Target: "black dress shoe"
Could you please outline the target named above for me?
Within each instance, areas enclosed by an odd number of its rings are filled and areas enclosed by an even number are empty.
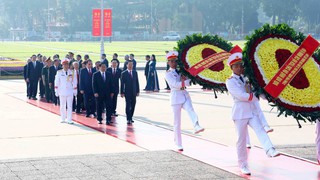
[[[133,122],[135,121],[131,120],[132,123],[135,123]]]
[[[98,116],[95,114],[93,114],[94,118],[96,118]]]
[[[36,97],[32,97],[33,100],[37,100],[37,98]]]
[[[98,124],[102,124],[102,121],[98,121]]]
[[[29,96],[28,99],[31,99],[33,97]]]
[[[127,122],[127,125],[131,125],[132,123],[129,119]]]
[[[81,112],[80,111],[76,111],[76,114],[81,114]]]
[[[111,125],[111,123],[112,122],[108,121],[107,120],[106,125]]]
[[[90,115],[86,115],[86,117],[90,117]]]

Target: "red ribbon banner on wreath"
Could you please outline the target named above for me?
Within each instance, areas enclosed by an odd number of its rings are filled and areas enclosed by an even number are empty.
[[[277,98],[281,93],[284,89],[292,80],[298,73],[303,66],[312,55],[317,48],[319,47],[320,43],[315,39],[311,36],[309,35],[302,43],[300,47],[295,51],[283,65],[279,70],[277,73],[265,87],[265,89],[272,97]]]
[[[223,61],[224,60],[229,58],[230,54],[229,52],[219,52],[221,53],[216,53],[207,57],[204,59],[200,61],[194,65],[190,68],[189,67],[188,72],[193,76],[195,76],[200,73],[204,70],[211,67],[212,66],[218,63]]]

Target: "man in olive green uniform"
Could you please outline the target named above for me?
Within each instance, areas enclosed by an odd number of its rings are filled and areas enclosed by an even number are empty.
[[[42,70],[42,79],[41,79],[43,84],[45,88],[45,97],[47,102],[51,102],[52,100],[52,92],[51,88],[53,88],[49,86],[49,79],[50,69],[49,71],[51,64],[52,66],[52,62],[50,58],[50,57],[44,62],[46,62],[45,65]]]

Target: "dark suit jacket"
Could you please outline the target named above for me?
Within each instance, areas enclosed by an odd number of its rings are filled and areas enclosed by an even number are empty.
[[[56,70],[54,65],[50,67],[49,70],[49,83],[50,83],[54,84],[55,76],[58,70],[59,70],[63,68],[59,65],[57,69],[57,70]]]
[[[131,61],[133,62],[133,70],[136,70],[136,60],[134,59],[132,60],[131,60],[125,61],[123,69],[123,71],[127,70],[127,66],[128,62],[132,62]]]
[[[124,71],[123,71],[121,75],[121,90],[120,88],[121,94],[125,94],[126,97],[138,96],[136,95],[140,92],[139,85],[138,75],[136,71],[133,70],[132,73],[133,77],[130,75],[128,70]]]
[[[110,94],[115,92],[114,91],[112,85],[111,74],[109,72],[105,72],[105,76],[106,80],[104,82],[102,75],[100,71],[96,72],[95,72],[93,76],[92,89],[93,87],[93,94],[98,93],[99,97],[110,97]]]
[[[151,60],[149,60],[146,64],[145,68],[144,72],[145,71],[144,73],[146,77],[148,77],[149,69],[149,65]]]
[[[27,66],[27,73],[26,77],[30,79],[28,80],[37,80],[41,77],[41,73],[43,65],[41,67],[41,63],[37,61],[36,62],[36,67],[34,68],[33,62],[29,62]]]
[[[96,71],[95,68],[93,68],[91,69],[92,73],[92,75],[90,76],[87,68],[83,68],[82,70],[81,68],[80,75],[80,90],[83,90],[85,94],[93,94],[92,83],[93,75]]]
[[[104,59],[101,63],[101,64],[105,64],[108,69],[108,67],[109,63],[107,59]]]
[[[26,64],[23,69],[23,74],[25,81],[27,78],[27,71],[28,65]]]
[[[117,68],[116,71],[115,75],[113,75],[112,68],[108,68],[107,71],[108,72],[111,74],[112,85],[114,90],[114,93],[117,93],[118,95],[119,91],[119,81],[121,77],[121,73],[122,73],[121,69]]]

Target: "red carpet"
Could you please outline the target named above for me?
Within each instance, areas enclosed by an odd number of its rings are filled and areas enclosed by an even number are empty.
[[[314,179],[318,179],[318,173],[320,177],[319,166],[315,163],[305,160],[285,155],[281,155],[275,158],[268,158],[262,149],[254,147],[250,150],[249,157],[249,164],[252,176],[245,176],[241,175],[237,165],[236,147],[230,147],[194,136],[190,135],[184,134],[182,138],[184,147],[182,154],[227,171],[249,179],[273,179],[277,180],[306,179],[310,180]],[[132,126],[128,126],[124,117],[120,116],[115,119],[112,126],[106,126],[105,124],[99,125],[95,119],[91,118],[87,118],[83,115],[79,115],[73,114],[73,119],[74,121],[114,137],[128,142],[151,151],[154,150],[165,150],[173,148],[173,132],[170,130],[140,121],[136,119]],[[13,96],[48,111],[59,115],[59,107],[45,102],[30,100],[26,100],[26,97],[22,94],[14,94]],[[57,123],[60,122],[58,118]]]

